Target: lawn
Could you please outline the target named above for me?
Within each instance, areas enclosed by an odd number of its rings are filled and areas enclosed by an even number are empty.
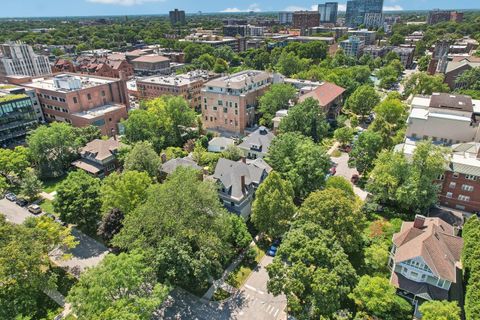
[[[231,295],[230,293],[221,288],[218,288],[215,292],[213,296],[213,301],[222,301],[230,297]]]
[[[43,185],[44,185],[43,191],[47,193],[50,193],[57,190],[58,186],[66,177],[67,176],[60,176],[62,177],[48,179],[48,180],[43,181]]]
[[[55,211],[54,210],[52,201],[47,199],[43,199],[43,200],[40,205],[40,206],[44,212],[49,213],[51,214],[56,215]]]
[[[234,287],[239,288],[244,284],[249,276],[253,270],[264,256],[265,252],[256,245],[251,248],[252,252],[252,255],[247,254],[243,260],[237,268],[231,273],[230,273],[226,282]]]

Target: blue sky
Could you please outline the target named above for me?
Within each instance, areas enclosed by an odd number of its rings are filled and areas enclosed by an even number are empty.
[[[187,12],[219,12],[268,11],[309,9],[319,2],[308,0],[254,0],[250,1],[226,0],[137,0],[0,0],[0,17],[16,17],[21,16],[25,17],[38,16],[61,16],[114,15],[155,14],[164,14],[173,8],[183,9]],[[480,9],[480,0],[385,0],[385,10],[412,10],[438,8],[445,9],[449,8],[466,9]],[[339,0],[340,8],[344,10],[346,0]]]

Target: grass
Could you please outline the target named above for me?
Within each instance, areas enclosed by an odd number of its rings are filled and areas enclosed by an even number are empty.
[[[222,301],[230,297],[231,295],[230,293],[221,288],[218,288],[215,292],[213,296],[213,301]]]
[[[66,177],[67,176],[60,176],[62,177],[53,178],[43,181],[43,185],[44,185],[43,191],[47,193],[50,193],[57,190],[58,186]]]
[[[47,199],[45,199],[41,202],[40,206],[44,212],[49,213],[55,215],[56,215],[55,211],[54,210],[52,201]]]
[[[230,273],[226,282],[234,287],[239,288],[244,284],[253,270],[264,256],[265,252],[256,245],[251,248],[252,252],[251,255],[247,253],[244,259],[234,271]]]
[[[341,151],[340,151],[337,149],[336,149],[331,153],[331,157],[337,158],[341,156],[342,155]]]

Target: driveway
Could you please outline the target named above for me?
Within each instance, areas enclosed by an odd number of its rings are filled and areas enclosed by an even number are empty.
[[[348,166],[348,162],[349,158],[348,153],[344,153],[342,152],[340,157],[334,158],[336,157],[331,157],[331,159],[336,165],[336,174],[337,176],[341,176],[345,178],[349,181],[350,181],[353,174],[358,174],[358,172],[355,168],[351,168]],[[355,194],[359,196],[363,201],[367,198],[368,192],[365,191],[359,188],[355,185],[353,185],[354,190]]]
[[[64,254],[58,250],[54,250],[50,254],[51,259],[57,264],[62,267],[76,268],[82,271],[86,268],[96,266],[109,251],[104,245],[93,239],[75,228],[72,228],[72,234],[79,243],[74,249],[70,250],[71,258],[67,260],[62,259],[60,255]],[[36,217],[41,215],[33,215],[26,209],[17,205],[13,202],[11,202],[6,199],[0,199],[0,213],[4,215],[8,221],[17,224],[23,223],[27,217]]]
[[[190,294],[180,289],[175,289],[171,294],[163,309],[159,311],[157,319],[162,319],[171,320],[176,319],[221,320],[234,319],[241,320],[245,319],[258,320],[283,320],[288,318],[284,311],[286,307],[286,298],[282,296],[275,297],[267,292],[266,285],[268,277],[265,266],[272,262],[272,257],[265,256],[260,262],[258,266],[252,273],[242,288],[229,299],[221,303],[206,301]]]

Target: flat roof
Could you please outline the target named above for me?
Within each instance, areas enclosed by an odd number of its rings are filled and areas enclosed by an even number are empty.
[[[78,74],[73,74],[64,73],[60,74],[57,74],[54,76],[47,77],[33,78],[31,82],[22,85],[26,86],[39,89],[43,89],[60,92],[68,92],[80,90],[97,86],[112,83],[119,81],[116,79],[112,79],[92,76],[88,75]],[[55,77],[70,77],[68,76],[80,79],[81,83],[81,88],[79,89],[66,90],[66,89],[56,87],[54,83]]]
[[[113,111],[119,110],[126,107],[125,105],[117,104],[109,104],[107,105],[101,106],[96,108],[85,111],[74,113],[72,114],[75,116],[80,117],[86,119],[94,119]]]
[[[250,79],[252,82],[256,82],[267,79],[271,76],[266,71],[250,70],[244,70],[246,71],[239,72],[232,75],[222,77],[208,82],[205,86],[218,87],[227,87],[235,89],[239,89],[245,87],[248,83],[246,82]]]
[[[157,76],[152,76],[137,80],[137,83],[149,83],[166,85],[175,86],[179,86],[188,85],[203,79],[209,75],[205,72],[191,72],[189,73],[181,74],[177,75]]]
[[[158,55],[144,55],[132,60],[132,62],[136,62],[153,63],[163,62],[170,61],[170,59],[164,56]]]

